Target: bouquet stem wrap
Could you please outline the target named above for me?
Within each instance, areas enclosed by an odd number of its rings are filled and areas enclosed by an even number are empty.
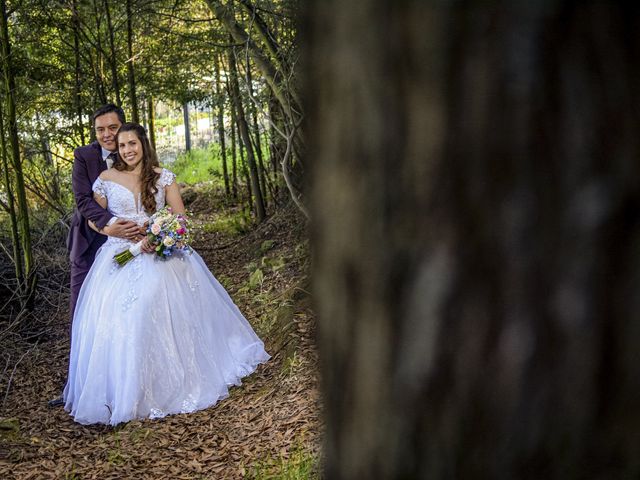
[[[127,263],[142,252],[142,241],[140,241],[128,249],[114,256],[115,261],[121,266],[125,265]]]

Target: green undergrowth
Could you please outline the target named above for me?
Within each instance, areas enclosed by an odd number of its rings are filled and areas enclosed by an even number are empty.
[[[252,227],[252,218],[244,211],[238,210],[240,211],[231,211],[223,215],[215,217],[212,221],[204,223],[203,228],[205,232],[218,232],[227,234],[233,236],[241,235],[249,232]]]
[[[222,171],[222,159],[220,146],[215,143],[211,143],[208,148],[199,148],[180,154],[174,163],[168,167],[177,175],[177,181],[191,185],[212,180],[219,182],[223,182]]]
[[[318,480],[321,478],[320,473],[319,457],[314,453],[305,448],[301,440],[287,456],[281,455],[277,457],[270,456],[255,463],[249,467],[245,468],[244,478],[251,480]]]
[[[188,152],[181,153],[173,163],[167,166],[177,175],[178,181],[192,185],[213,180],[222,185],[224,184],[222,161],[222,149],[218,143],[210,143],[207,148],[195,148]],[[231,173],[232,158],[231,151],[227,148],[227,163],[229,171]],[[268,147],[266,143],[263,146],[263,156],[268,163]]]
[[[270,338],[274,351],[283,351],[283,373],[286,377],[294,371],[298,361],[296,354],[298,347],[297,337],[294,333],[296,329],[295,317],[309,307],[310,299],[309,293],[308,278],[304,276],[300,278],[289,279],[286,267],[292,262],[298,261],[298,257],[308,254],[306,241],[298,245],[292,250],[284,251],[274,248],[274,241],[266,240],[261,243],[256,259],[245,266],[248,275],[247,279],[237,292],[250,300],[254,307],[262,312],[255,327],[257,332],[260,336]],[[273,285],[282,285],[274,289]]]

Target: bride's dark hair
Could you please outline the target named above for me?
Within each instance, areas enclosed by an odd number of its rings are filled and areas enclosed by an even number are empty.
[[[142,146],[142,169],[140,175],[142,204],[148,213],[154,213],[156,209],[156,202],[154,196],[158,191],[156,184],[160,174],[155,171],[155,167],[159,167],[159,162],[156,153],[152,147],[144,127],[136,123],[124,123],[118,131],[116,138],[116,144],[119,145],[119,137],[121,133],[131,131],[135,133],[139,140]],[[128,167],[121,157],[118,150],[117,158],[112,167],[119,171],[125,170]]]

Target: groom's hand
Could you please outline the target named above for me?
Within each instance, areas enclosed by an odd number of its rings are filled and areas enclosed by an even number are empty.
[[[109,236],[117,237],[132,241],[139,241],[141,238],[139,227],[136,222],[120,219],[117,220],[117,221],[110,225],[105,226],[101,232]]]

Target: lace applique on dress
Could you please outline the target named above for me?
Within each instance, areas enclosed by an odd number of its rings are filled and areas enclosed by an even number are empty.
[[[172,184],[175,181],[176,175],[172,172],[164,168],[163,168],[161,173],[158,179],[156,184],[158,188],[158,192],[154,195],[156,202],[156,209],[159,210],[165,206],[165,198],[166,194],[165,187]]]
[[[92,186],[92,191],[96,193],[101,197],[106,199],[107,197],[107,187],[105,183],[102,179],[98,177]]]
[[[158,183],[161,187],[165,187],[172,184],[175,180],[176,176],[177,175],[172,172],[164,168],[163,168],[159,178]]]

